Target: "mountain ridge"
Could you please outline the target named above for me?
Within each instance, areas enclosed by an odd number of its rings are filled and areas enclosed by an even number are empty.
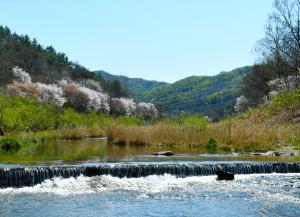
[[[138,91],[142,91],[148,90],[152,88],[169,84],[170,83],[152,80],[148,80],[141,78],[131,78],[126,76],[120,75],[115,75],[107,72],[103,70],[98,70],[93,72],[98,75],[99,75],[106,80],[113,81],[113,80],[117,80],[121,82],[124,86],[128,88],[130,92],[134,95],[138,94]]]
[[[250,72],[252,66],[244,66],[228,71],[223,71],[216,75],[211,76],[203,75],[198,76],[194,75],[185,78],[172,83],[150,81],[140,78],[131,78],[124,76],[117,76],[101,70],[95,72],[100,75],[105,79],[116,79],[122,82],[131,92],[134,99],[149,102],[153,102],[160,107],[165,114],[170,115],[174,114],[175,115],[183,111],[189,113],[194,113],[199,112],[205,115],[217,118],[223,117],[229,114],[233,113],[233,108],[236,98],[241,95],[241,82],[245,75]],[[142,85],[138,83],[142,80]],[[131,79],[135,80],[133,83]]]

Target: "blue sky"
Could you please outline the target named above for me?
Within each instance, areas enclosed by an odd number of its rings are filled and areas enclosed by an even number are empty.
[[[43,46],[52,45],[58,51],[65,52],[71,61],[77,61],[91,70],[102,69],[114,74],[172,82],[191,75],[214,75],[222,71],[230,70],[237,67],[253,64],[256,58],[253,49],[256,41],[264,36],[264,26],[268,15],[272,10],[272,0],[25,0],[0,0],[1,7],[0,20],[0,25],[8,26],[11,30],[19,34],[27,34],[32,38],[36,38]]]

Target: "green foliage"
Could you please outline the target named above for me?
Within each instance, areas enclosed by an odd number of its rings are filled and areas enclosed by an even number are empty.
[[[210,138],[206,144],[205,144],[204,148],[209,151],[211,152],[216,150],[217,148],[217,142],[214,138]]]
[[[93,112],[87,113],[80,113],[71,108],[62,108],[52,104],[42,103],[33,98],[16,96],[9,96],[4,94],[0,94],[0,115],[1,119],[0,126],[3,128],[7,135],[9,135],[13,138],[17,138],[20,143],[25,146],[32,147],[32,144],[49,140],[60,139],[77,139],[89,137],[97,137],[105,135],[104,129],[108,126],[114,124],[114,125],[135,126],[144,125],[146,122],[151,123],[152,119],[146,119],[142,117],[137,117],[121,116],[114,118],[106,114]],[[3,148],[6,150],[14,149],[14,146],[10,147],[10,143]]]
[[[293,118],[295,110],[299,107],[300,103],[300,88],[297,89],[291,92],[282,93],[274,97],[267,105],[262,107],[262,109],[258,110],[260,113],[264,113],[265,115],[272,116],[280,114],[285,115],[287,119],[288,117]]]
[[[9,152],[12,153],[17,152],[20,148],[20,144],[16,139],[8,137],[5,137],[0,139],[0,147],[1,151],[5,152]]]
[[[85,120],[83,115],[77,112],[73,109],[72,108],[68,108],[66,109],[65,109],[62,115],[58,117],[58,124],[59,128],[75,128],[83,125]]]
[[[229,72],[223,72],[215,76],[192,76],[178,81],[172,84],[163,85],[140,93],[140,100],[151,101],[160,106],[165,113],[178,115],[182,111],[189,113],[198,113],[200,112],[204,115],[217,118],[223,117],[233,112],[233,108],[236,98],[241,95],[240,84],[245,75],[250,71],[251,67],[246,67],[238,68]]]
[[[158,87],[163,86],[168,84],[164,82],[150,81],[139,78],[129,78],[125,76],[119,76],[110,74],[102,70],[98,70],[100,71],[95,71],[96,74],[102,77],[108,81],[112,84],[117,80],[118,81],[125,87],[130,91],[130,93],[126,93],[129,95],[131,93],[135,100],[138,100],[138,94],[143,95],[144,92],[152,89]]]
[[[55,114],[54,112],[55,106],[48,104],[43,104],[34,99],[30,98],[26,98],[18,96],[8,96],[2,94],[0,97],[0,107],[3,109],[0,109],[0,123],[4,130],[10,132],[27,131],[31,131],[35,132],[39,130],[50,129],[54,127],[55,119]]]
[[[204,128],[208,123],[208,121],[203,115],[199,114],[190,115],[186,114],[181,114],[179,118],[180,121],[183,126],[187,127]]]
[[[280,94],[273,98],[272,101],[273,104],[278,106],[279,105],[285,104],[289,104],[297,102],[300,102],[300,88],[296,90],[291,92]]]
[[[144,121],[145,120],[141,117],[131,117],[127,116],[123,115],[125,116],[120,116],[116,118],[115,118],[113,122],[118,125],[124,125],[129,126],[142,125]]]
[[[245,75],[249,73],[251,67],[247,66],[245,67],[235,69],[229,72],[223,72],[215,76],[191,76],[171,84],[161,82],[142,80],[144,79],[129,78],[122,76],[115,76],[103,71],[97,71],[96,73],[111,81],[117,79],[127,87],[132,93],[134,98],[142,101],[153,102],[158,106],[163,113],[167,113],[169,115],[177,115],[182,111],[190,113],[197,113],[201,112],[204,115],[217,118],[224,117],[233,112],[233,108],[236,98],[241,95],[240,84]]]
[[[161,125],[176,127],[192,128],[197,129],[202,129],[206,127],[208,123],[208,121],[203,115],[199,114],[193,114],[193,115],[185,113],[182,113],[178,116],[180,117],[172,118],[167,118],[169,117],[160,120],[160,121],[157,122]]]
[[[48,130],[67,129],[82,127],[91,128],[102,128],[108,125],[112,118],[105,114],[98,114],[94,112],[82,114],[75,111],[74,109],[68,108],[63,109],[63,108],[50,104],[40,102],[35,99],[26,97],[14,96],[9,96],[4,94],[0,94],[0,125],[4,130],[5,132],[10,133],[18,134],[21,132],[36,132]]]

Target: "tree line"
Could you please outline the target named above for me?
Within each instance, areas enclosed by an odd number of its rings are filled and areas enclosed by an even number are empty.
[[[300,0],[275,0],[273,4],[274,11],[269,15],[265,29],[265,36],[257,42],[256,51],[259,55],[257,63],[253,66],[251,72],[244,78],[243,85],[243,93],[247,100],[248,106],[255,106],[271,99],[275,95],[282,92],[288,92],[300,87],[300,7]],[[241,100],[245,101],[246,100],[241,98]]]
[[[58,81],[67,77],[76,82],[81,83],[89,79],[99,82],[104,91],[108,93],[112,97],[128,97],[129,92],[118,80],[108,81],[99,76],[77,63],[70,61],[65,53],[58,52],[51,46],[44,47],[38,43],[36,39],[32,39],[27,35],[20,35],[11,32],[11,31],[8,27],[0,26],[0,87],[6,86],[6,85],[11,83],[14,79],[12,68],[16,66],[20,67],[30,74],[34,82],[40,82],[48,84]]]

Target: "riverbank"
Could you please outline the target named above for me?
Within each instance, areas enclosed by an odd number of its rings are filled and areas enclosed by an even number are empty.
[[[42,103],[30,98],[24,97],[1,95],[0,123],[5,134],[5,136],[0,137],[0,143],[1,151],[15,151],[21,147],[28,147],[48,141],[67,139],[75,140],[85,138],[90,138],[106,136],[115,144],[122,145],[133,145],[162,147],[199,148],[208,152],[214,152],[218,151],[230,153],[235,152],[267,152],[271,150],[276,151],[282,149],[300,149],[300,114],[298,111],[300,107],[300,88],[297,91],[280,95],[274,98],[272,102],[257,108],[251,109],[234,117],[230,117],[217,123],[210,122],[204,117],[200,115],[191,115],[183,114],[176,119],[171,119],[167,118],[158,120],[150,120],[145,118],[139,117],[120,116],[115,118],[104,114],[98,114],[94,112],[86,113],[79,113],[69,108],[60,108],[52,104]]]
[[[131,117],[125,116],[113,117],[107,114],[92,112],[80,113],[71,108],[65,107],[60,107],[53,104],[40,102],[34,98],[17,96],[12,96],[5,94],[0,94],[0,126],[1,130],[0,139],[0,151],[5,151],[9,152],[19,148],[45,142],[46,141],[64,139],[77,139],[99,137],[105,136],[107,127],[112,124],[117,125],[139,125],[143,123],[144,119],[140,117]]]
[[[280,95],[276,97],[269,103],[256,108],[250,109],[245,112],[233,117],[228,118],[217,123],[208,123],[202,122],[197,119],[190,121],[184,122],[168,120],[162,120],[152,125],[142,126],[134,126],[112,125],[107,128],[107,136],[113,139],[114,143],[121,144],[159,145],[173,146],[203,147],[209,150],[216,150],[242,152],[266,152],[270,150],[275,150],[287,148],[300,149],[300,113],[298,112],[300,107],[300,88],[297,91]]]

